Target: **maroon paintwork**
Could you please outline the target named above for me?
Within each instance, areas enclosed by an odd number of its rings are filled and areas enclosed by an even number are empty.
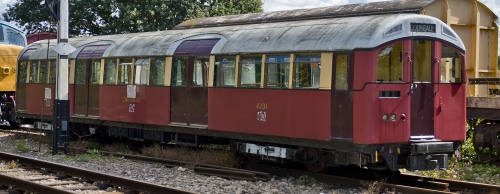
[[[353,90],[358,90],[358,92],[354,92],[354,108],[353,113],[354,143],[361,144],[404,143],[410,141],[410,135],[434,135],[435,138],[443,141],[465,140],[465,123],[466,117],[465,113],[466,105],[465,85],[460,83],[452,84],[447,83],[443,84],[437,84],[438,74],[433,73],[433,84],[418,84],[417,89],[413,93],[409,94],[410,88],[410,65],[408,60],[403,60],[403,84],[383,84],[377,83],[364,85],[376,79],[376,71],[371,71],[372,67],[368,66],[377,60],[377,54],[381,49],[377,49],[373,51],[363,51],[355,53],[355,63],[354,86]],[[400,91],[401,94],[399,98],[378,98],[379,91]],[[395,122],[381,120],[384,114],[392,115],[396,113],[397,119]],[[440,57],[440,43],[436,42],[433,52],[434,56]],[[411,50],[411,41],[404,41],[404,50]],[[433,65],[433,72],[439,71],[439,65]],[[406,114],[406,119],[402,120],[402,114]],[[463,76],[465,80],[465,72]],[[452,106],[445,106],[449,104]]]
[[[105,86],[100,86],[100,105],[99,114],[101,120],[124,122],[158,125],[168,125],[170,122],[170,87],[165,87],[141,86],[136,86],[136,98],[132,99],[127,98],[127,86]],[[134,104],[134,107],[128,107]]]
[[[27,99],[26,92],[26,83],[23,83],[17,82],[17,90],[15,95],[16,105],[17,111],[26,111],[26,97]]]
[[[52,113],[53,106],[55,95],[54,96],[55,88],[55,84],[35,84],[30,83],[26,84],[26,113],[28,114],[32,114],[41,115],[43,110],[44,115],[51,115]],[[49,100],[45,100],[45,95],[44,97],[45,92],[45,88],[51,88],[51,99]]]
[[[214,130],[266,135],[317,140],[324,141],[330,141],[330,131],[331,91],[305,90],[240,89],[232,88],[209,88],[209,129]],[[259,112],[265,113],[265,121],[258,121]]]

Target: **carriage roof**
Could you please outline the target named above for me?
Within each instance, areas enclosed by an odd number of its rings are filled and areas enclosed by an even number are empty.
[[[389,42],[408,37],[424,37],[440,39],[456,47],[462,51],[466,51],[464,45],[458,36],[449,26],[437,19],[429,16],[414,14],[395,14],[391,15],[375,15],[307,20],[270,23],[265,23],[198,28],[127,34],[110,35],[78,38],[70,38],[69,43],[74,47],[78,49],[68,57],[76,58],[79,52],[87,45],[111,44],[102,57],[161,56],[172,56],[179,45],[186,40],[213,39],[220,39],[210,52],[214,55],[230,54],[274,53],[321,52],[350,51],[364,49],[372,49]],[[47,59],[47,40],[41,40],[24,49],[40,48],[33,52],[30,59]],[[411,23],[418,24],[430,24],[434,26],[434,32],[411,32]],[[49,59],[58,56],[55,52],[50,50]],[[53,39],[51,45],[56,44]]]

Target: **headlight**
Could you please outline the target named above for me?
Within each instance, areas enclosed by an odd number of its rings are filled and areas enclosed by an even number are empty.
[[[382,118],[385,122],[386,121],[388,120],[388,115],[386,114],[384,114]]]
[[[396,121],[396,117],[397,118],[395,114],[394,113],[391,117],[392,122],[393,121]]]

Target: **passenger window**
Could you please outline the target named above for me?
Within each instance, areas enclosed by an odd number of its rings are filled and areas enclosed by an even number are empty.
[[[214,86],[234,86],[235,76],[235,70],[236,60],[234,56],[217,56],[214,68]]]
[[[56,81],[56,67],[57,65],[55,59],[54,61],[50,61],[49,68],[49,82],[47,83],[55,83]]]
[[[242,87],[260,87],[261,79],[262,58],[260,57],[256,57],[252,58],[243,58],[239,63],[240,75],[241,75],[239,79],[240,85]]]
[[[414,70],[413,69],[414,75],[414,81],[417,82],[431,82],[431,65],[432,61],[431,50],[431,41],[419,40],[414,40],[413,44],[414,52],[414,58],[413,62]]]
[[[148,68],[149,64],[149,59],[136,59],[134,67],[135,67],[135,84],[138,85],[147,85]]]
[[[106,84],[116,84],[116,69],[117,71],[116,59],[106,59],[105,61],[104,70],[104,74],[103,83]]]
[[[28,69],[27,62],[25,61],[23,61],[19,63],[18,67],[18,71],[19,83],[27,83],[27,77]]]
[[[188,57],[177,57],[173,59],[175,60],[174,61],[172,73],[172,86],[185,86],[188,84],[186,83],[187,77]]]
[[[442,44],[441,51],[441,60],[440,64],[441,68],[440,82],[443,83],[461,83],[462,81],[462,65],[463,61],[461,56],[457,51],[452,48]]]
[[[336,60],[336,66],[335,89],[338,90],[348,90],[348,77],[349,63],[349,59],[348,55],[337,55]]]
[[[76,61],[76,65],[75,70],[76,68],[75,77],[75,84],[86,84],[86,72],[87,74],[86,68],[86,64],[87,60],[85,59],[81,59],[83,60],[78,60]]]
[[[30,68],[29,83],[38,83],[38,68],[39,70],[38,66],[39,62],[37,61],[31,61]]]
[[[378,55],[377,66],[377,81],[390,82],[402,82],[403,80],[403,43],[397,43],[387,47],[381,50]]]
[[[314,89],[319,88],[320,84],[320,68],[321,56],[297,56],[294,62],[295,77],[294,82],[294,88],[307,88]]]
[[[165,65],[165,59],[164,57],[162,58],[155,58],[151,59],[150,72],[150,81],[149,85],[164,85]]]
[[[93,59],[91,63],[91,71],[90,84],[99,84],[100,80],[101,60],[99,59]]]
[[[209,57],[195,57],[193,75],[193,86],[208,86],[209,61]]]
[[[269,56],[266,60],[266,64],[265,68],[267,69],[266,74],[266,87],[279,88],[288,88],[289,83],[290,61],[290,56]]]
[[[132,63],[132,59],[120,59],[120,62],[118,66],[118,85],[129,85],[133,84]]]
[[[47,83],[48,79],[48,61],[42,61],[40,62],[39,73],[39,82],[37,83]]]

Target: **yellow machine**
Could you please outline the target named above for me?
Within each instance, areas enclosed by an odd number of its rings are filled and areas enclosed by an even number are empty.
[[[19,55],[22,49],[26,46],[27,42],[26,37],[20,29],[9,23],[0,20],[0,125],[9,125],[12,127],[17,127],[15,109],[16,104],[15,100],[16,84],[16,67]]]

